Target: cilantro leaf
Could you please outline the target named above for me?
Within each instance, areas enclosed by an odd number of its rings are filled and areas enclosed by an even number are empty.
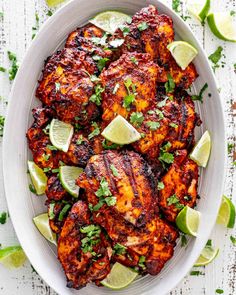
[[[93,128],[94,126],[94,130],[88,135],[88,138],[89,140],[96,136],[100,134],[100,129],[97,123],[95,122],[93,122],[92,125]]]
[[[171,75],[168,73],[167,76],[168,81],[166,82],[164,86],[165,86],[166,92],[167,93],[172,93],[174,91],[175,87],[175,83]]]
[[[221,46],[219,46],[216,50],[216,51],[211,54],[208,58],[210,60],[211,60],[212,63],[217,64],[221,58],[222,56],[223,47]]]
[[[146,22],[143,22],[139,24],[138,23],[137,27],[139,31],[143,31],[147,29],[149,26]]]
[[[158,122],[148,121],[146,124],[152,132],[153,131],[154,131],[158,129],[159,127],[160,129],[160,123]]]
[[[230,238],[231,241],[234,246],[236,246],[236,238],[231,235]]]
[[[144,117],[142,112],[133,112],[130,117],[130,121],[133,125],[138,126],[139,126],[143,123]]]
[[[7,212],[4,212],[0,213],[0,224],[5,224],[7,219]]]
[[[103,93],[105,89],[103,88],[102,87],[99,83],[98,85],[97,85],[94,87],[95,93],[91,96],[89,100],[93,102],[97,105],[100,106],[101,104],[102,96],[101,98],[101,93]]]
[[[164,189],[165,186],[163,182],[158,182],[157,189],[160,190]]]
[[[178,209],[183,209],[184,207],[184,205],[180,203],[179,199],[176,194],[174,194],[167,199],[167,204],[168,206],[173,205]]]
[[[97,61],[97,66],[100,72],[102,71],[105,66],[107,61],[109,61],[109,58],[102,58],[102,57],[98,55],[95,55],[91,58],[93,58],[93,60]]]
[[[203,102],[203,94],[208,87],[208,85],[206,82],[201,89],[198,95],[192,95],[192,100],[197,101]]]
[[[113,248],[115,254],[120,255],[122,255],[126,253],[126,247],[118,243],[116,243]]]
[[[112,163],[110,166],[110,170],[111,169],[113,175],[117,177],[118,176],[119,176],[118,170],[116,168]]]

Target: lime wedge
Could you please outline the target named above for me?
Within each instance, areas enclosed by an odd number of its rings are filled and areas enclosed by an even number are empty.
[[[65,1],[66,0],[46,0],[47,5],[50,7],[56,6],[57,5]]]
[[[26,260],[27,259],[25,254],[21,247],[22,246],[11,246],[1,249],[0,250],[0,263],[4,265],[6,268],[11,269],[17,268],[22,266]]]
[[[170,51],[176,62],[181,68],[183,70],[185,70],[187,67],[197,55],[198,53],[198,51],[191,45],[187,42],[183,41],[174,41],[167,46],[167,49]]]
[[[236,42],[236,32],[235,25],[233,22],[232,15],[231,17],[230,13],[224,12],[221,12],[217,13],[212,13],[208,15],[207,20],[210,28],[213,34],[220,39],[227,41]]]
[[[105,279],[101,281],[102,285],[114,290],[118,290],[126,287],[135,280],[135,279],[138,275],[138,273],[127,267],[117,262],[113,265],[113,266],[110,273],[108,275]]]
[[[207,16],[210,9],[210,0],[188,0],[187,5],[187,10],[201,22],[205,22],[204,21]]]
[[[56,119],[53,119],[51,122],[50,126],[49,135],[51,143],[59,150],[66,152],[68,151],[72,136],[73,136],[73,126],[70,124],[60,121]]]
[[[56,238],[56,234],[52,232],[52,231],[49,224],[49,218],[47,213],[43,213],[33,218],[33,221],[39,231],[47,240],[56,245],[57,245]]]
[[[36,165],[33,161],[28,161],[28,168],[31,178],[32,181],[36,191],[37,195],[39,195],[44,194],[46,189],[47,183],[47,177],[46,175],[41,168]]]
[[[179,213],[176,219],[176,224],[179,229],[183,232],[190,235],[195,236],[197,236],[197,234],[200,218],[200,212],[191,208],[187,206],[185,206]]]
[[[106,11],[98,14],[92,19],[89,22],[100,28],[105,31],[112,34],[116,31],[117,28],[126,22],[128,22],[132,19],[131,18],[129,15],[116,11]]]
[[[190,158],[194,161],[200,166],[205,168],[207,165],[210,154],[211,148],[211,139],[210,135],[208,131],[205,131],[201,138],[196,145],[190,155]]]
[[[219,249],[214,249],[210,246],[205,246],[205,247],[202,252],[198,259],[194,265],[194,266],[198,267],[199,266],[204,266],[212,262],[217,256],[219,252]]]
[[[141,137],[140,133],[126,120],[120,115],[119,115],[103,130],[102,134],[106,139],[114,143],[122,145],[127,144],[129,144],[136,141],[140,139]]]
[[[73,196],[76,197],[78,197],[79,191],[79,185],[78,187],[75,183],[76,180],[83,171],[83,169],[78,167],[70,166],[60,166],[59,171],[59,177],[63,187],[64,187],[65,190]]]
[[[218,214],[217,221],[218,224],[222,224],[227,227],[229,228],[233,228],[235,223],[235,215],[236,217],[235,207],[231,200],[225,196],[223,196],[221,206]]]

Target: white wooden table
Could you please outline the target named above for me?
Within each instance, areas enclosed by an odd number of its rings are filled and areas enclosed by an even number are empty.
[[[223,290],[225,295],[236,295],[236,247],[231,243],[230,238],[231,234],[236,237],[236,230],[227,230],[222,227],[216,225],[212,233],[211,237],[215,246],[220,248],[220,254],[214,262],[201,270],[204,275],[196,276],[187,275],[179,285],[169,294],[176,295],[211,295],[216,294],[215,290],[219,288]],[[0,10],[4,15],[0,20],[0,66],[9,67],[9,63],[7,55],[7,49],[16,53],[19,61],[23,58],[28,46],[30,45],[32,36],[32,29],[36,24],[35,14],[37,13],[39,17],[39,26],[50,16],[47,15],[48,9],[43,0],[0,0]],[[216,69],[216,77],[218,81],[219,89],[224,106],[228,140],[229,144],[235,142],[236,135],[235,130],[236,102],[236,44],[223,42],[215,38],[209,30],[208,26],[203,27],[195,19],[186,19],[188,23],[205,49],[208,55],[215,51],[218,46],[222,46],[224,55],[222,59],[223,64],[220,68]],[[56,295],[33,270],[28,261],[22,268],[14,271],[9,271],[0,265],[0,294],[3,295],[52,295]],[[225,181],[225,194],[232,197],[236,203],[236,185],[232,186],[236,181],[236,170],[232,163],[236,158],[236,152],[231,152],[228,157],[227,174]],[[3,247],[18,244],[10,218],[5,225],[0,225],[0,242]],[[1,107],[0,114],[5,116],[7,107],[7,100],[11,86],[7,74],[0,72],[0,85]],[[228,10],[226,11],[236,10],[236,0],[212,0],[212,10],[217,11]],[[4,194],[4,190],[2,178],[2,172],[0,172],[0,211],[7,211],[7,205]],[[181,2],[181,11],[186,16],[185,4]],[[171,0],[162,0],[166,3],[171,6]]]

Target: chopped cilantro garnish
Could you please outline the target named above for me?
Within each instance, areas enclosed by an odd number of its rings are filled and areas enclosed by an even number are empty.
[[[104,46],[108,45],[107,44],[106,42],[108,35],[106,32],[101,38],[97,37],[92,37],[91,40],[94,44]]]
[[[231,235],[230,238],[231,241],[234,246],[236,246],[236,238]]]
[[[190,274],[192,276],[197,276],[202,275],[204,274],[200,271],[191,271]]]
[[[106,204],[109,206],[114,206],[115,205],[117,200],[116,197],[112,196],[108,196],[110,197],[107,197],[104,199]]]
[[[158,159],[160,160],[164,168],[165,168],[165,163],[169,164],[173,163],[174,159],[174,155],[171,153],[167,152],[167,150],[171,147],[171,143],[169,142],[168,141],[165,145],[160,148],[160,155]]]
[[[99,83],[98,85],[97,85],[94,87],[95,93],[91,96],[89,100],[93,102],[97,105],[100,106],[101,104],[102,96],[101,98],[101,93],[103,93],[105,89],[103,88],[102,87]]]
[[[122,146],[123,145],[119,145],[114,143],[108,144],[108,142],[105,138],[102,142],[102,147],[105,149],[112,149],[110,150],[117,149],[117,148]]]
[[[184,205],[180,203],[179,199],[176,194],[174,194],[167,199],[167,204],[168,206],[173,205],[178,209],[183,209],[184,207]]]
[[[95,55],[91,58],[93,58],[93,60],[97,61],[97,66],[100,72],[101,71],[102,71],[105,66],[107,61],[109,61],[109,58],[104,58],[98,55]]]
[[[5,224],[7,219],[7,212],[4,212],[0,213],[0,224]]]
[[[92,125],[93,128],[94,126],[94,130],[88,135],[88,138],[89,140],[96,136],[100,134],[100,129],[97,123],[95,122],[93,122]]]
[[[130,104],[131,104],[135,101],[136,91],[135,93],[136,89],[136,88],[134,84],[133,84],[131,79],[129,77],[128,79],[124,81],[124,84],[126,88],[128,95],[124,97],[123,106],[124,107],[128,109],[129,109]]]
[[[100,184],[99,188],[96,192],[95,195],[100,198],[101,197],[105,196],[109,196],[112,195],[110,190],[109,189],[108,182],[104,179],[106,178],[102,178],[100,182]]]
[[[180,237],[181,241],[181,247],[185,247],[187,244],[187,239],[185,234],[183,233],[182,232]]]
[[[61,85],[61,84],[57,82],[55,84],[55,89],[57,93],[60,89]]]
[[[233,143],[228,143],[227,147],[228,151],[228,155],[229,154],[233,151],[234,145]]]
[[[113,48],[117,48],[123,44],[124,43],[124,39],[115,39],[109,42],[109,43]]]
[[[46,167],[42,169],[44,170],[43,171],[46,173],[52,170],[51,169],[50,167]]]
[[[31,184],[29,184],[29,189],[32,193],[36,194],[36,190],[34,186]]]
[[[4,128],[5,118],[4,116],[0,115],[0,137],[4,136],[3,135]]]
[[[223,294],[225,292],[221,289],[217,289],[216,288],[215,293],[219,294]]]
[[[113,90],[112,94],[116,94],[117,90],[119,89],[120,85],[119,83],[116,83]]]
[[[204,91],[208,88],[208,84],[206,82],[201,89],[198,95],[192,95],[192,100],[197,101],[203,102],[203,95]]]
[[[220,46],[219,46],[214,53],[213,53],[207,58],[210,60],[215,64],[217,64],[220,59],[221,59],[222,55],[223,48]]]
[[[32,38],[33,40],[35,36],[37,31],[38,31],[39,27],[39,17],[37,13],[35,15],[35,19],[36,23],[34,27],[32,27]]]
[[[43,157],[43,159],[46,161],[48,161],[50,157],[50,154],[45,154],[44,152]]]
[[[160,120],[164,119],[164,115],[163,112],[158,109],[155,110],[155,111],[157,115],[158,115]]]
[[[206,246],[211,247],[212,245],[212,241],[213,240],[209,239],[206,244]]]
[[[231,17],[232,16],[236,15],[236,12],[232,10],[230,12]]]
[[[0,11],[0,18],[3,18],[4,17],[4,13]]]
[[[130,121],[133,125],[138,126],[140,126],[142,123],[144,119],[143,113],[141,112],[133,112],[130,117]]]
[[[81,145],[85,140],[82,135],[79,135],[78,140],[76,142],[77,145]]]
[[[177,12],[180,12],[180,0],[172,0],[172,8],[175,12],[179,13]]]
[[[57,149],[55,146],[51,145],[47,145],[46,148],[50,149],[48,150],[56,151]]]
[[[151,131],[155,131],[156,130],[160,127],[160,123],[158,122],[148,121],[146,124],[149,128]]]
[[[55,216],[54,211],[55,203],[50,203],[49,206],[49,210],[48,215],[49,213],[49,217],[50,221],[52,218],[53,220]]]
[[[165,83],[165,87],[166,93],[172,93],[174,91],[175,87],[175,83],[171,75],[168,73],[167,76],[168,81]]]
[[[81,241],[82,245],[81,246],[83,252],[85,253],[89,252],[94,256],[96,256],[96,252],[93,251],[93,246],[97,245],[100,241],[100,237],[101,229],[99,225],[95,225],[91,224],[90,225],[80,228],[80,232],[86,235]]]
[[[11,67],[10,67],[8,72],[9,74],[9,79],[10,81],[14,80],[15,77],[19,67],[19,63],[17,62],[17,58],[15,54],[9,51],[6,53],[8,53],[8,57],[9,59],[12,63]]]
[[[170,125],[168,126],[175,128],[179,127],[178,126],[178,125],[172,122],[168,124]]]
[[[160,190],[164,189],[165,186],[163,182],[158,182],[157,189]]]
[[[166,105],[166,101],[170,98],[167,96],[164,98],[165,99],[161,101],[156,105],[161,108],[162,107]]]
[[[146,257],[144,256],[140,256],[138,264],[140,268],[141,267],[143,269],[147,268],[146,267],[144,263],[145,263],[146,259]]]
[[[132,63],[136,64],[137,66],[138,64],[138,62],[136,58],[132,56],[130,59]]]
[[[66,204],[62,209],[59,215],[58,219],[59,221],[63,221],[64,218],[66,214],[71,207],[71,204]]]
[[[111,164],[110,167],[111,170],[113,175],[117,177],[118,176],[119,176],[118,170],[117,170],[113,164]]]
[[[118,255],[122,255],[126,253],[126,247],[118,243],[116,243],[113,248],[114,253]]]
[[[124,25],[121,25],[120,28],[123,33],[123,35],[124,37],[128,35],[130,31],[130,28]]]
[[[0,67],[0,72],[6,72],[6,68],[5,68],[1,66]]]
[[[48,10],[46,14],[48,16],[52,16],[53,14],[54,13],[50,10]]]
[[[138,23],[137,27],[139,31],[143,31],[147,29],[149,26],[146,22],[143,22],[139,24]]]

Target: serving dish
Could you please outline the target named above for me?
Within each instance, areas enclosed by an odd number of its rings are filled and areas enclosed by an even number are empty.
[[[167,7],[158,1],[120,1],[119,6],[113,1],[92,1],[88,2],[76,0],[71,2],[59,11],[45,24],[32,44],[25,58],[14,83],[12,91],[8,117],[6,122],[4,138],[4,176],[6,193],[11,216],[20,241],[25,251],[33,265],[46,282],[60,294],[72,294],[77,292],[66,288],[63,273],[56,258],[55,249],[46,243],[32,223],[32,218],[36,215],[45,211],[44,200],[40,201],[28,191],[28,181],[26,164],[28,156],[27,144],[24,139],[26,131],[31,122],[26,118],[31,118],[30,111],[38,103],[34,96],[35,90],[44,60],[64,41],[69,32],[78,26],[86,23],[93,15],[102,10],[118,10],[132,14],[141,8],[150,4],[157,6],[160,11],[172,17],[175,25],[175,30],[180,38],[193,44],[198,50],[200,55],[194,60],[200,77],[194,85],[197,93],[204,83],[208,82],[208,90],[211,94],[211,98],[205,97],[204,104],[197,105],[197,109],[203,121],[203,125],[198,131],[197,138],[206,127],[211,133],[213,144],[211,156],[207,169],[201,172],[199,191],[201,198],[197,208],[202,214],[201,222],[197,239],[189,241],[188,247],[184,249],[177,246],[174,257],[157,277],[148,276],[138,280],[125,290],[115,292],[119,294],[154,294],[152,293],[164,294],[174,287],[184,276],[196,260],[204,246],[214,224],[220,203],[224,177],[225,156],[226,154],[224,124],[222,109],[220,99],[214,78],[206,57],[199,44],[183,21]],[[113,292],[107,289],[89,286],[79,292],[83,294],[107,294]]]

